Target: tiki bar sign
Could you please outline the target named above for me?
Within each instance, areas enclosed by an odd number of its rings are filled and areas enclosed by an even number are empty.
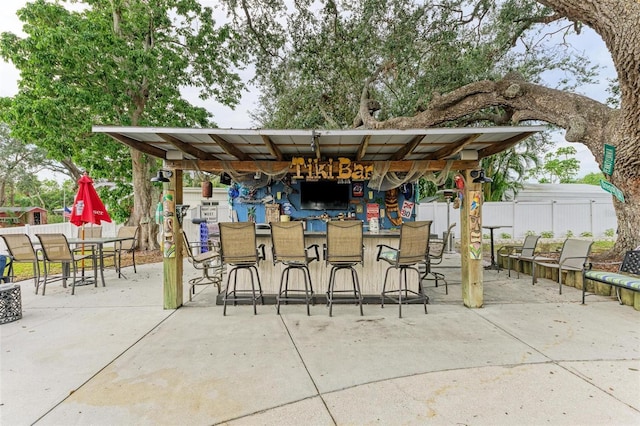
[[[326,180],[339,179],[369,180],[373,171],[373,165],[364,165],[350,160],[350,159],[341,157],[335,162],[332,158],[325,162],[310,158],[294,157],[290,167],[295,170],[294,178],[314,180],[319,179],[328,179]]]

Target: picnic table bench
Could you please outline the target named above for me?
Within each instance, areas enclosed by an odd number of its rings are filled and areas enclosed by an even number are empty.
[[[585,304],[586,288],[586,280],[594,281],[609,285],[616,288],[616,295],[621,305],[622,301],[619,290],[624,289],[636,292],[640,292],[640,250],[631,250],[626,252],[622,262],[620,265],[618,272],[601,271],[592,269],[592,263],[588,263],[586,268],[583,269],[582,304]],[[638,296],[636,294],[636,300],[639,300]]]

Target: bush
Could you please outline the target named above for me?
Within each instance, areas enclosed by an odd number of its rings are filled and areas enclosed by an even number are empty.
[[[541,237],[544,238],[553,238],[554,236],[554,235],[553,231],[542,231],[540,234]]]
[[[535,231],[529,230],[525,232],[525,236],[532,236],[536,235]]]
[[[500,236],[501,239],[510,239],[512,238],[511,234],[507,233],[501,233]]]
[[[593,236],[592,232],[586,231],[580,234],[581,237],[593,237]]]
[[[614,229],[610,228],[611,229],[607,229],[604,233],[605,236],[610,238],[614,236]]]
[[[573,231],[569,230],[567,230],[566,234],[566,238],[570,238],[574,236],[574,235]]]

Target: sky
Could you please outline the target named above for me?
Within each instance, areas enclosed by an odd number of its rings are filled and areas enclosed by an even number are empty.
[[[586,53],[593,63],[603,67],[601,80],[599,84],[584,86],[579,89],[579,93],[604,103],[606,99],[607,78],[613,78],[615,74],[610,54],[600,37],[591,30],[585,26],[582,36],[570,38],[570,43],[577,52]],[[244,93],[240,103],[234,110],[213,101],[204,101],[198,98],[197,93],[192,90],[185,90],[182,95],[194,104],[208,109],[214,116],[214,121],[222,128],[234,128],[239,129],[256,127],[249,117],[249,111],[256,107],[259,94],[254,89]],[[3,0],[3,12],[0,16],[0,32],[9,31],[21,35],[21,23],[16,15],[17,11],[26,4],[27,0]],[[0,97],[14,96],[18,90],[19,73],[12,64],[6,63],[0,59]],[[579,176],[598,171],[598,166],[589,150],[583,144],[570,144],[564,141],[564,132],[559,132],[554,139],[559,146],[573,145],[578,151],[576,157],[580,161],[581,167]],[[251,77],[246,70],[241,76],[246,80]]]

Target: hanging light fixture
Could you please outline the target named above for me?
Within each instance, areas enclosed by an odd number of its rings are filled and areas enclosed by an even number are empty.
[[[159,170],[156,176],[150,179],[150,181],[155,183],[156,182],[164,183],[171,182],[169,178],[173,175],[172,171],[164,170]]]

